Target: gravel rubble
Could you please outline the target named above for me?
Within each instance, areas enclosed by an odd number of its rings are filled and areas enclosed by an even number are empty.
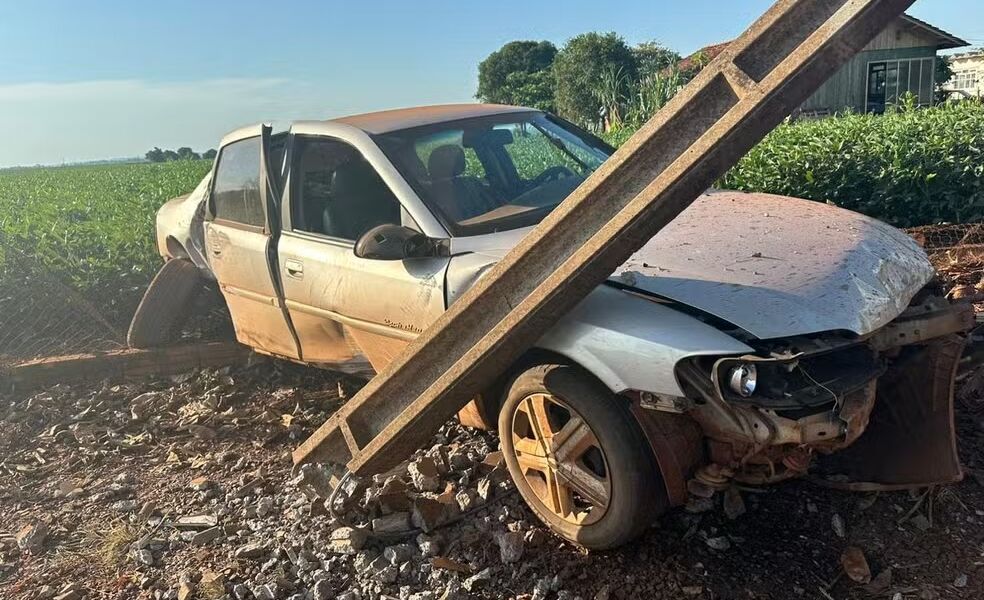
[[[358,389],[360,381],[336,374],[260,358],[245,368],[210,370],[141,383],[63,386],[0,398],[0,598],[29,599],[444,600],[471,598],[577,599],[678,598],[851,598],[873,594],[889,598],[970,598],[984,595],[984,456],[980,415],[960,413],[961,449],[969,477],[961,484],[928,492],[931,501],[912,493],[850,494],[794,482],[759,490],[733,490],[668,513],[637,542],[613,551],[587,553],[549,533],[514,492],[494,436],[449,423],[423,448],[397,469],[369,478],[346,477],[325,465],[292,466],[289,452]],[[843,576],[842,561],[850,566],[852,577]]]

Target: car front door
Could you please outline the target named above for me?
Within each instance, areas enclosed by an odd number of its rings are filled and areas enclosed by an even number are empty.
[[[445,310],[444,282],[448,257],[385,261],[355,257],[353,244],[368,230],[380,224],[400,224],[415,228],[415,223],[369,161],[355,147],[341,140],[320,136],[295,136],[292,145],[287,197],[290,227],[286,227],[279,241],[279,256],[287,308],[299,340],[304,361],[329,363],[347,360],[357,353],[365,354],[377,372]]]
[[[278,205],[276,171],[269,168],[270,146],[270,128],[263,125],[237,131],[225,140],[218,156],[212,182],[205,225],[205,241],[207,258],[228,306],[239,341],[260,351],[289,358],[300,358],[299,349],[283,303],[276,263],[276,244]]]

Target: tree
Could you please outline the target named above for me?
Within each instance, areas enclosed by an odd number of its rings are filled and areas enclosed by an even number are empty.
[[[550,111],[553,104],[553,83],[549,73],[557,51],[556,47],[548,41],[513,41],[505,44],[498,50],[493,52],[479,64],[479,81],[476,98],[484,102],[525,105]]]
[[[677,53],[656,41],[639,43],[632,49],[638,68],[639,79],[643,79],[657,75],[666,75],[665,71],[680,61],[682,57]]]
[[[197,160],[201,157],[196,153],[189,147],[180,147],[177,151],[177,158],[180,160]]]
[[[638,80],[638,69],[635,56],[622,38],[613,32],[602,34],[591,32],[572,37],[555,57],[553,68],[555,80],[555,105],[561,115],[585,125],[598,122],[601,117],[599,112],[603,104],[598,100],[602,93],[599,89],[607,74],[618,73],[631,85]]]
[[[217,154],[217,153],[216,149],[210,149],[206,151],[202,154],[202,158],[205,159],[210,160],[214,160]]]
[[[165,161],[173,161],[179,158],[176,152],[172,150],[164,150],[163,153]]]
[[[542,70],[531,73],[521,72],[510,73],[506,80],[506,85],[509,90],[508,100],[504,100],[503,103],[529,107],[552,112],[554,111],[554,79],[551,70]]]
[[[165,159],[164,152],[158,147],[154,147],[152,150],[148,151],[145,155],[146,160],[156,163],[163,162]]]

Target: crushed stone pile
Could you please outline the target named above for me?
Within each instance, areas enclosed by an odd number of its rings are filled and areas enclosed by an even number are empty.
[[[590,600],[641,598],[819,598],[870,595],[911,598],[973,597],[984,593],[984,486],[984,433],[978,412],[960,411],[961,448],[968,475],[961,485],[915,493],[849,494],[795,482],[764,489],[742,489],[668,513],[637,542],[610,552],[588,554],[552,535],[520,500],[507,475],[495,436],[449,423],[422,449],[395,470],[369,478],[347,477],[325,465],[292,466],[289,453],[363,384],[355,378],[260,358],[243,368],[200,371],[142,383],[64,386],[0,398],[0,599],[308,600],[504,598]]]

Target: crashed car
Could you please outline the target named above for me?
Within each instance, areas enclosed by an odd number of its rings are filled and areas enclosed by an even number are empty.
[[[463,424],[497,430],[508,472],[531,509],[560,536],[589,548],[610,548],[637,536],[661,511],[735,486],[767,484],[806,475],[849,489],[889,489],[956,481],[962,476],[954,441],[952,392],[955,370],[972,314],[943,300],[927,256],[909,236],[881,222],[822,203],[764,194],[709,191],[666,227],[552,329],[458,415]],[[157,216],[157,243],[166,262],[137,310],[128,338],[135,347],[163,344],[175,333],[204,283],[217,284],[228,307],[238,341],[258,352],[308,364],[341,369],[366,361],[379,371],[540,222],[614,152],[605,142],[556,116],[529,108],[469,104],[395,110],[322,121],[297,122],[278,135],[263,125],[243,128],[224,137],[212,171],[190,195],[169,201]]]

